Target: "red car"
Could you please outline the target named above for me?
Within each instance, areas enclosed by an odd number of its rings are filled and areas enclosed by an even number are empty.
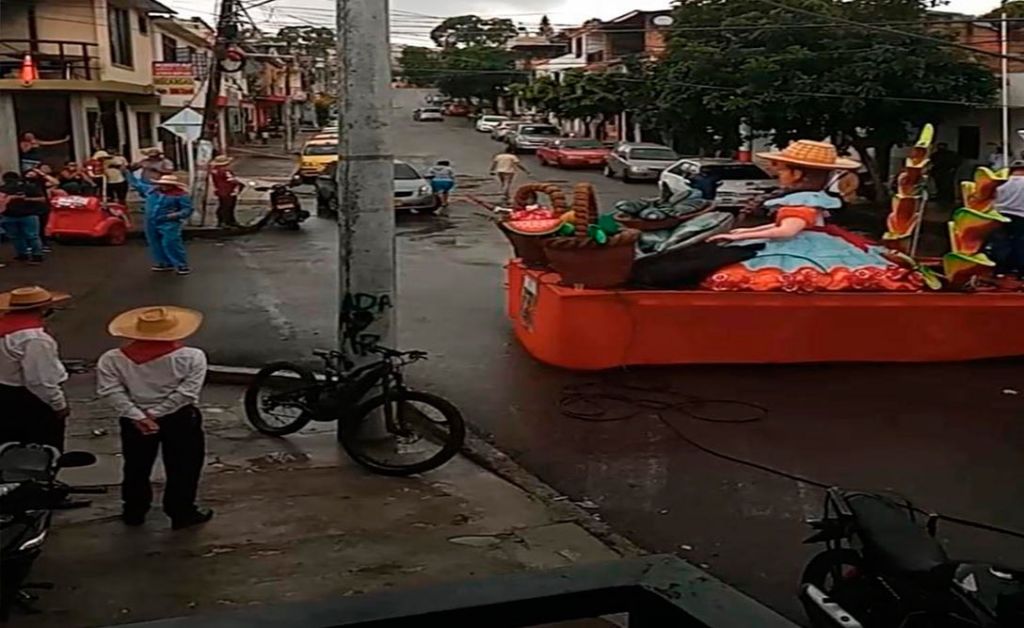
[[[610,149],[598,140],[577,138],[559,138],[536,150],[537,156],[541,164],[566,168],[573,168],[600,167],[605,165]]]
[[[443,115],[451,117],[467,117],[471,112],[470,108],[468,105],[461,103],[447,103],[443,109]]]

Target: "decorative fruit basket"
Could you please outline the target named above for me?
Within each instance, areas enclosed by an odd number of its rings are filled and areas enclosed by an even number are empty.
[[[579,286],[598,289],[619,287],[629,279],[635,255],[635,245],[640,236],[640,231],[633,229],[623,229],[612,215],[599,216],[594,187],[588,183],[580,183],[574,186],[572,235],[547,239],[544,243],[544,249],[550,266],[561,275],[563,285]]]
[[[566,216],[566,201],[564,192],[559,186],[549,183],[530,183],[519,187],[514,196],[514,210],[506,219],[498,223],[500,229],[512,245],[516,256],[528,267],[537,268],[548,267],[543,244],[565,224]],[[539,194],[547,195],[551,207],[537,205]]]

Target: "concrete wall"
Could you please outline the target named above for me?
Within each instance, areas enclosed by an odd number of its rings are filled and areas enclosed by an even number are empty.
[[[0,172],[6,172],[12,170],[19,170],[19,159],[17,131],[14,124],[0,124]],[[0,121],[14,121],[15,115],[13,96],[9,93],[0,93]]]
[[[152,85],[153,44],[151,39],[153,30],[152,25],[146,17],[149,27],[146,34],[139,31],[139,12],[119,0],[94,0],[94,16],[96,36],[100,44],[99,48],[101,60],[101,75],[103,80],[117,81],[141,85]],[[126,8],[130,13],[129,25],[132,37],[132,67],[114,66],[111,61],[108,15],[110,6]]]

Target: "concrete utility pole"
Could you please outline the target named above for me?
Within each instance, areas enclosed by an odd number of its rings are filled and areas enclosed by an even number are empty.
[[[216,147],[220,133],[218,98],[220,94],[223,80],[222,63],[227,55],[228,44],[237,37],[237,26],[234,22],[234,0],[222,0],[221,9],[216,28],[216,38],[212,54],[212,59],[207,78],[201,139],[211,142]],[[190,190],[199,205],[202,225],[206,222],[209,186],[209,178],[204,167],[202,180],[190,182]],[[189,164],[193,159],[194,143],[189,143]],[[225,147],[220,146],[222,153]],[[194,176],[194,165],[191,170]]]
[[[339,345],[349,355],[358,360],[360,344],[377,342],[390,348],[396,345],[395,314],[396,297],[395,228],[393,185],[393,156],[390,146],[388,129],[391,115],[391,89],[388,0],[337,0],[338,59],[340,71],[338,90],[339,130],[339,158],[337,170],[339,247]]]

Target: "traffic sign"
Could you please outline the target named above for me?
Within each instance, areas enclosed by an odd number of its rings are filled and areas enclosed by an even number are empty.
[[[194,142],[201,136],[203,123],[203,116],[195,110],[189,107],[185,107],[159,126],[177,135],[188,142]]]

